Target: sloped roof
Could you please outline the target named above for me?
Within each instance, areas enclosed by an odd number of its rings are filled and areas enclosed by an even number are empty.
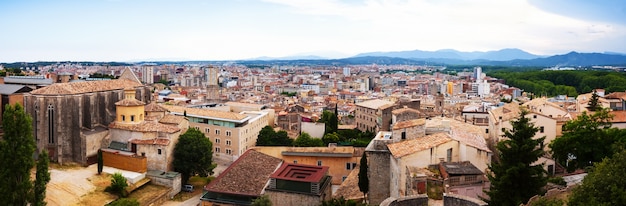
[[[205,190],[212,192],[252,196],[260,196],[270,178],[270,175],[280,166],[283,161],[281,159],[270,156],[254,150],[248,150],[224,171],[214,180],[205,187]]]
[[[512,102],[514,103],[509,103],[504,105],[504,106],[493,109],[489,112],[496,121],[500,120],[504,121],[508,121],[517,117],[520,113],[521,112],[520,107],[518,103]]]
[[[144,111],[149,112],[167,112],[167,109],[154,102],[150,102],[152,103],[145,105],[144,110]]]
[[[418,110],[411,108],[399,108],[401,109],[396,109],[392,111],[392,114],[396,115],[399,114],[406,112],[411,112],[420,114],[421,112]]]
[[[334,194],[333,195],[334,198],[337,198],[342,197],[347,200],[359,200],[364,199],[363,194],[359,189],[358,184],[358,177],[359,169],[353,169],[347,177],[341,184]],[[359,166],[356,167],[359,168]]]
[[[126,67],[122,72],[119,78],[120,79],[125,79],[133,81],[137,83],[141,84],[141,82],[137,76],[135,74],[130,68],[131,67]]]
[[[387,146],[389,150],[395,158],[398,158],[431,148],[448,142],[453,141],[453,139],[446,133],[436,133],[434,134],[425,136],[420,138],[389,144]]]
[[[139,100],[132,98],[126,98],[124,99],[119,101],[115,103],[115,105],[120,106],[141,106],[145,105],[145,103]]]
[[[178,106],[166,105],[162,105],[162,107],[163,107],[171,112],[179,113],[182,114],[186,112],[189,115],[201,116],[206,117],[211,117],[232,120],[242,120],[246,118],[247,118],[247,116],[242,114],[231,112],[226,112],[214,110],[195,108],[190,108]]]
[[[151,121],[143,121],[143,122],[136,124],[119,124],[121,123],[112,122],[109,126],[109,128],[140,132],[159,132],[174,133],[179,131],[182,129],[178,128],[178,127]]]
[[[355,105],[373,109],[381,109],[386,108],[393,105],[393,102],[388,101],[379,99],[373,99],[375,100],[370,100],[358,103]]]
[[[42,95],[48,95],[71,94],[77,94],[94,92],[116,90],[120,90],[125,88],[132,87],[142,86],[142,84],[140,83],[125,79],[118,79],[114,80],[90,81],[77,82],[59,83],[53,84],[49,86],[38,89],[32,91],[31,94]]]
[[[169,145],[170,141],[169,139],[160,138],[156,138],[154,139],[131,139],[129,142],[136,144],[145,145],[161,145],[165,146]]]
[[[185,120],[185,117],[181,116],[179,116],[167,114],[168,115],[164,115],[163,118],[160,119],[159,122],[165,124],[174,124],[178,125],[179,124]]]
[[[32,91],[33,90],[29,87],[22,85],[3,84],[0,84],[0,94],[5,95],[9,95],[17,93],[23,93]]]
[[[412,119],[414,120],[409,120],[397,122],[393,127],[392,129],[395,130],[400,129],[413,127],[423,125],[426,123],[425,119]]]

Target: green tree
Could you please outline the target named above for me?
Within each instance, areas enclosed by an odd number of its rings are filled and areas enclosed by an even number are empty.
[[[564,124],[562,136],[552,141],[549,145],[553,157],[562,165],[566,166],[569,172],[577,169],[581,169],[592,165],[592,163],[601,161],[604,157],[609,157],[613,154],[612,146],[618,136],[610,135],[617,129],[609,129],[612,117],[607,109],[605,108],[590,114],[585,111],[575,119]]]
[[[499,162],[492,163],[489,167],[490,172],[487,175],[491,183],[490,190],[485,193],[490,197],[486,201],[491,205],[518,205],[527,201],[531,197],[540,193],[542,187],[546,185],[547,179],[546,172],[541,165],[530,166],[537,161],[544,153],[540,146],[545,138],[532,139],[538,130],[530,121],[530,119],[525,117],[529,112],[523,109],[517,121],[512,121],[512,130],[506,130],[504,136],[506,139],[498,143],[496,147],[499,152]]]
[[[267,195],[263,195],[258,198],[254,199],[254,200],[251,205],[254,206],[272,206],[272,202],[271,201]]]
[[[35,143],[32,131],[32,119],[25,113],[24,108],[18,104],[13,105],[7,104],[3,116],[2,127],[5,135],[0,139],[0,202],[5,205],[26,205],[32,197],[32,191],[33,185],[30,176],[30,171],[35,164],[33,156],[35,149]]]
[[[276,132],[274,130],[271,126],[265,126],[259,133],[256,144],[256,146],[290,146],[293,144],[293,140],[289,138],[289,137],[286,131],[282,131]]]
[[[624,178],[624,171],[626,171],[626,150],[622,150],[610,158],[607,158],[600,162],[595,164],[593,168],[583,180],[581,185],[575,188],[572,193],[568,202],[569,206],[595,205],[599,206],[622,205],[626,202],[626,178]]]
[[[366,195],[369,191],[369,185],[368,170],[367,157],[365,152],[364,152],[361,158],[360,163],[358,177],[359,182],[358,183],[359,191],[361,191],[364,195],[364,199],[366,199]]]
[[[127,196],[126,187],[128,187],[128,184],[126,179],[121,173],[117,172],[112,175],[111,180],[111,184],[106,189],[105,187],[105,191],[115,195],[118,195],[120,197],[125,197]]]
[[[319,147],[324,146],[324,144],[322,140],[318,138],[313,138],[307,133],[306,132],[302,132],[294,142],[294,146],[301,147]]]
[[[367,204],[358,203],[352,200],[346,200],[342,197],[338,197],[340,198],[333,198],[329,200],[325,201],[322,202],[321,206],[364,206]]]
[[[338,134],[336,133],[328,133],[323,136],[322,140],[324,144],[324,145],[328,145],[330,143],[338,143],[340,140],[340,138]]]
[[[103,156],[102,151],[103,150],[99,149],[97,155],[97,171],[99,175],[102,173],[103,169]]]
[[[591,98],[589,102],[588,101],[588,106],[587,108],[591,111],[596,111],[600,109],[601,107],[601,105],[599,103],[599,96],[596,91],[597,90],[593,90]]]
[[[140,204],[136,199],[132,198],[120,198],[106,205],[109,206],[140,206]]]
[[[186,132],[179,137],[179,139],[174,148],[174,158],[173,163],[174,171],[181,173],[183,183],[187,183],[190,177],[196,174],[205,177],[213,173],[213,169],[217,166],[212,161],[212,149],[213,149],[211,141],[201,132],[195,128],[189,128]]]
[[[46,192],[46,186],[50,180],[50,174],[48,170],[49,163],[49,159],[47,151],[45,149],[40,152],[36,166],[36,177],[34,187],[34,198],[33,205],[38,206],[45,206],[46,204],[45,200]]]

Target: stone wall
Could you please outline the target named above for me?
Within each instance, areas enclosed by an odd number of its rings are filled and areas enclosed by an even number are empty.
[[[452,194],[444,194],[444,206],[485,206],[489,205],[485,202],[481,200],[465,196],[458,195]]]
[[[428,206],[428,196],[425,194],[420,194],[422,195],[417,195],[404,197],[396,198],[392,197],[385,199],[382,203],[381,201],[380,206]]]
[[[368,200],[371,205],[377,205],[389,197],[390,193],[390,175],[389,171],[390,165],[390,155],[389,151],[376,151],[366,150],[366,153],[368,161],[368,171],[369,185]]]
[[[286,192],[266,189],[265,194],[267,195],[274,206],[290,206],[294,205],[303,206],[316,206],[321,205],[323,200],[331,198],[331,194],[329,192],[326,196],[321,196],[305,194]],[[326,187],[329,188],[331,187]]]
[[[151,170],[147,172],[146,177],[150,179],[152,184],[163,186],[167,187],[171,189],[168,195],[168,198],[172,198],[181,191],[182,183],[182,177],[180,173],[174,172],[167,172]],[[197,188],[200,189],[202,188]]]

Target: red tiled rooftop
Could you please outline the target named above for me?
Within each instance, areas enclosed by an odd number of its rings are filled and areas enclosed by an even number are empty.
[[[327,174],[329,167],[325,166],[317,166],[309,165],[295,164],[287,163],[289,164],[284,164],[275,172],[271,176],[271,178],[278,179],[294,181],[303,182],[320,182],[325,175]]]

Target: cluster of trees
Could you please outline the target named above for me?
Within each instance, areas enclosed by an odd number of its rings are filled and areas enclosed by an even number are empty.
[[[191,176],[198,175],[202,177],[206,177],[213,174],[213,169],[218,165],[213,162],[212,157],[213,149],[211,141],[200,131],[195,128],[189,128],[185,133],[180,136],[178,141],[175,146],[173,154],[174,158],[173,163],[174,171],[181,173],[183,184],[187,183]]]
[[[553,156],[558,163],[566,167],[568,171],[572,171],[576,169],[586,169],[596,163],[601,161],[605,158],[610,157],[623,150],[626,145],[626,130],[622,129],[612,128],[611,120],[612,118],[607,108],[599,108],[596,112],[590,113],[584,112],[574,120],[567,122],[563,127],[563,135],[552,141],[549,145]]]
[[[626,90],[626,74],[622,73],[602,71],[536,71],[516,72],[508,71],[498,71],[488,72],[489,76],[504,79],[508,85],[517,87],[525,91],[530,92],[536,95],[544,95],[551,96],[562,95],[575,96],[582,93],[588,93],[597,88],[603,88],[608,92],[622,91]]]
[[[5,135],[0,139],[0,202],[6,205],[35,205],[40,206],[46,204],[45,200],[46,186],[50,179],[50,174],[48,170],[49,161],[47,152],[44,150],[40,152],[36,166],[35,182],[31,181],[31,169],[36,165],[33,156],[36,150],[36,146],[32,132],[32,120],[25,112],[23,107],[18,104],[13,105],[7,104],[3,116],[2,127]]]
[[[559,164],[567,166],[568,172],[577,169],[586,169],[589,173],[580,186],[574,190],[567,203],[569,205],[617,205],[626,202],[626,179],[621,177],[626,169],[626,129],[611,128],[609,109],[598,107],[596,111],[591,113],[583,112],[576,120],[568,121],[563,127],[563,136],[555,139],[549,145],[551,154]],[[496,147],[499,161],[492,163],[488,177],[491,183],[490,190],[486,193],[489,197],[486,201],[491,205],[518,205],[527,201],[532,196],[543,193],[542,188],[548,180],[547,175],[541,165],[530,166],[544,153],[541,147],[544,138],[532,139],[538,129],[524,116],[527,112],[523,111],[518,119],[512,122],[513,129],[505,132],[506,140],[499,142]],[[555,200],[544,200],[542,204],[563,205],[563,201]]]
[[[255,146],[286,146],[309,147],[315,147],[328,145],[330,143],[337,143],[343,145],[350,145],[358,147],[365,147],[374,136],[373,132],[361,132],[357,130],[339,130],[336,132],[325,134],[322,139],[310,137],[309,133],[303,132],[294,140],[289,138],[287,132],[283,130],[276,132],[274,130],[271,126],[265,126],[260,132]]]

